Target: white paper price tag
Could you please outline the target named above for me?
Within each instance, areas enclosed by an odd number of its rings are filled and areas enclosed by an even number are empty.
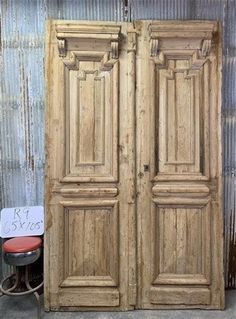
[[[42,206],[29,206],[27,207],[23,207],[5,208],[1,210],[0,236],[3,238],[16,237],[25,236],[38,235],[42,235],[44,232],[44,210]]]

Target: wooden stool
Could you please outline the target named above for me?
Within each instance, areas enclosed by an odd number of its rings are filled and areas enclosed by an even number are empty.
[[[17,237],[7,240],[3,245],[3,255],[5,262],[15,268],[15,272],[7,277],[3,278],[0,284],[0,291],[4,294],[10,296],[20,296],[29,294],[33,293],[37,301],[37,310],[38,318],[42,317],[41,316],[40,302],[39,295],[37,291],[43,286],[43,281],[36,287],[31,287],[29,280],[29,265],[35,262],[39,257],[41,253],[42,247],[42,239],[39,237]],[[12,278],[16,279],[13,286],[9,288],[4,289],[4,284]],[[19,285],[23,280],[26,287],[26,291],[20,292],[15,291]]]

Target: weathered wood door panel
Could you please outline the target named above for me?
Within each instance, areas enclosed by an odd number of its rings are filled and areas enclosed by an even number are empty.
[[[136,96],[137,116],[137,146],[136,150],[137,170],[137,184],[138,262],[139,268],[138,307],[151,309],[160,308],[222,308],[224,304],[224,296],[222,250],[221,174],[220,119],[220,73],[221,72],[219,34],[217,23],[212,22],[138,21],[135,27],[142,33],[142,37],[138,37],[137,64],[137,92]]]
[[[222,308],[224,303],[222,264],[222,232],[220,162],[220,54],[218,25],[213,22],[175,22],[139,21],[134,24],[127,23],[50,21],[48,25],[46,73],[47,85],[46,139],[47,147],[46,193],[45,302],[47,309],[122,310],[138,308]]]
[[[46,200],[47,211],[46,248],[45,266],[46,270],[46,283],[45,292],[46,308],[51,309],[77,308],[108,309],[133,309],[135,302],[135,250],[133,241],[134,235],[135,208],[134,135],[134,74],[132,70],[134,65],[133,40],[132,33],[127,34],[127,24],[88,22],[77,23],[51,20],[48,24],[47,55],[47,83],[48,87],[46,123],[47,155]]]

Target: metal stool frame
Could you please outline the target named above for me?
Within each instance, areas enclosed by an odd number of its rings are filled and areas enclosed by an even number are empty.
[[[30,294],[34,294],[35,297],[37,301],[37,318],[40,319],[41,317],[41,310],[40,299],[39,295],[37,291],[42,287],[44,282],[42,281],[38,286],[34,287],[31,286],[29,280],[29,265],[33,263],[36,259],[37,260],[40,255],[41,249],[36,250],[40,252],[37,253],[37,257],[35,260],[35,256],[32,262],[30,262],[29,257],[27,260],[25,265],[23,262],[19,259],[21,258],[16,259],[17,261],[15,265],[7,260],[6,259],[7,263],[14,266],[15,272],[7,277],[3,278],[0,284],[0,291],[4,294],[8,296],[21,296]],[[24,282],[27,289],[26,291],[20,292],[14,292],[18,287],[21,282],[22,275],[21,272],[21,268],[25,266],[24,277]],[[4,288],[4,286],[12,277],[15,277],[15,281],[12,287],[8,288]],[[11,256],[24,255],[26,254],[8,253],[4,253],[7,257],[7,255]],[[32,251],[32,253],[35,253],[36,251]],[[24,258],[23,256],[22,259]]]

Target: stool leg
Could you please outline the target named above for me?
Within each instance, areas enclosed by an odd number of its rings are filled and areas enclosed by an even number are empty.
[[[38,319],[42,318],[41,317],[41,310],[40,299],[39,295],[37,291],[34,291],[33,293],[37,301],[37,315]],[[30,284],[29,282],[28,269],[28,265],[26,265],[25,270],[25,281],[26,287],[30,290],[32,290],[33,289]]]
[[[15,273],[12,274],[3,279],[0,284],[0,291],[4,294],[9,296],[12,294],[8,294],[9,292],[14,291],[17,287],[19,283],[20,276],[19,274],[19,270],[16,266],[15,268]],[[4,289],[4,283],[12,277],[15,276],[16,276],[14,285],[11,287],[7,289]]]
[[[6,290],[9,292],[14,291],[17,287],[19,283],[20,276],[19,275],[19,271],[17,267],[15,267],[15,276],[16,276],[14,285],[10,288]]]

